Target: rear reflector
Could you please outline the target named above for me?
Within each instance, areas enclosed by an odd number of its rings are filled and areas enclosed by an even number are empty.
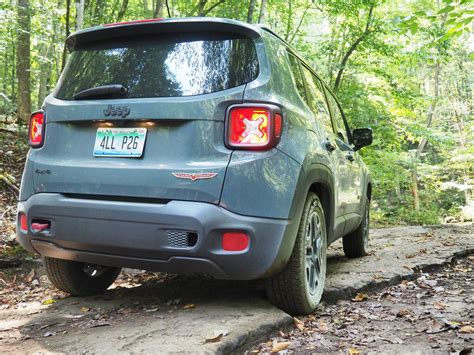
[[[276,138],[280,138],[281,137],[282,129],[282,118],[280,114],[275,114],[274,125],[275,129],[274,130],[275,136]]]
[[[249,244],[249,237],[247,234],[240,232],[228,232],[223,234],[222,241],[222,246],[223,250],[228,251],[241,251],[246,250]]]
[[[226,120],[226,146],[232,149],[267,150],[272,148],[278,143],[282,130],[282,118],[279,107],[271,105],[256,105],[245,104],[241,105],[234,105],[229,108]]]
[[[44,113],[43,111],[37,111],[32,114],[30,119],[29,130],[29,142],[30,146],[36,148],[40,147],[43,143],[44,139],[44,130],[45,126]]]
[[[27,220],[27,216],[25,214],[21,213],[19,216],[20,222],[20,227],[21,231],[26,232],[27,232],[28,228]]]

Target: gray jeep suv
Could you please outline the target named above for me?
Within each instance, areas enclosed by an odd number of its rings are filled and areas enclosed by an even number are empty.
[[[45,99],[42,110],[32,114],[29,133],[30,148],[23,176],[18,206],[17,239],[29,252],[41,254],[49,278],[56,287],[73,295],[89,295],[102,292],[110,286],[124,267],[179,273],[194,273],[235,280],[264,279],[270,300],[288,313],[301,314],[313,311],[321,298],[325,282],[327,246],[342,236],[346,256],[364,256],[368,242],[369,206],[371,195],[370,174],[356,151],[372,142],[372,132],[368,128],[351,131],[335,95],[296,52],[270,30],[227,19],[192,18],[138,21],[100,26],[80,31],[69,36],[65,42],[71,54],[54,92]]]

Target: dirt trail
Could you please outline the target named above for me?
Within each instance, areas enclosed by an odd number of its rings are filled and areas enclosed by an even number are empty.
[[[102,296],[81,298],[68,297],[50,288],[37,262],[16,270],[0,270],[0,353],[46,353],[77,352],[84,353],[193,351],[200,352],[231,351],[253,343],[260,338],[268,339],[268,334],[287,327],[294,327],[292,318],[269,304],[259,282],[229,282],[129,271],[121,276],[117,283]],[[325,301],[331,303],[344,298],[350,305],[346,318],[359,314],[360,319],[365,320],[357,330],[358,334],[370,333],[382,337],[378,332],[390,332],[391,317],[378,328],[370,330],[371,324],[363,315],[376,313],[378,309],[388,312],[388,304],[370,306],[369,302],[350,302],[356,293],[367,293],[368,289],[398,283],[402,278],[413,279],[417,288],[421,287],[416,280],[424,275],[415,270],[448,262],[456,255],[468,254],[474,252],[474,236],[471,224],[428,228],[408,227],[371,231],[372,251],[366,258],[349,260],[343,257],[340,243],[336,243],[330,250],[328,283],[325,293]],[[302,335],[314,338],[310,345],[321,351],[340,348],[317,332]],[[317,313],[313,321],[328,323],[329,331],[334,327],[325,317],[332,317],[340,305],[328,305],[327,315]],[[301,339],[300,349],[304,350],[307,344]],[[388,341],[380,340],[384,344],[392,344],[393,336]],[[440,297],[440,303],[452,302]],[[463,320],[472,323],[472,318]],[[463,307],[464,298],[458,308]]]

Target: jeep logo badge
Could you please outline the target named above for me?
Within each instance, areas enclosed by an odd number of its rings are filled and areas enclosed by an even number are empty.
[[[120,106],[108,105],[106,109],[103,112],[105,116],[120,116],[123,118],[127,117],[130,113],[130,109],[129,106]]]

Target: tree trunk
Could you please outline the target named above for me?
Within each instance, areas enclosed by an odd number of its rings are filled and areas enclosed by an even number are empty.
[[[287,13],[288,19],[287,17],[286,31],[284,39],[287,41],[288,41],[290,34],[292,26],[293,14],[292,4],[292,0],[288,0],[288,9]]]
[[[40,70],[38,78],[39,83],[38,87],[37,108],[41,107],[43,101],[47,94],[48,88],[48,83],[50,78],[51,72],[51,63],[49,60],[52,52],[53,46],[52,42],[56,39],[53,37],[51,40],[51,42],[41,48],[40,52],[40,56],[44,58],[40,66]]]
[[[163,18],[163,0],[157,0],[156,3],[155,8],[153,14],[153,18]]]
[[[253,15],[255,7],[255,0],[250,0],[249,6],[248,9],[247,19],[247,23],[253,23]]]
[[[66,0],[66,19],[65,30],[66,38],[69,36],[70,32],[70,14],[71,0]],[[64,68],[66,63],[67,55],[67,49],[66,45],[64,45],[63,52],[61,67],[61,72]]]
[[[418,183],[417,168],[419,161],[428,141],[426,138],[422,138],[422,139],[418,145],[415,156],[414,166],[412,172],[412,190],[414,207],[417,212],[420,208],[420,203],[418,193]],[[430,128],[435,117],[435,113],[439,96],[439,90],[440,68],[440,60],[439,57],[435,65],[434,82],[434,97],[429,109],[428,114],[426,126],[428,128]]]
[[[309,8],[310,8],[311,4],[311,3],[307,5],[300,19],[298,24],[294,30],[293,34],[289,40],[290,45],[291,44],[297,35],[299,31],[305,17]]]
[[[264,21],[266,14],[266,0],[261,0],[260,12],[258,20],[258,23],[262,23]]]
[[[126,12],[128,6],[129,0],[123,0],[122,4],[117,16],[116,20],[117,22],[121,22]]]
[[[416,169],[416,167],[415,165],[415,169],[413,169],[411,173],[412,183],[412,188],[413,204],[416,211],[419,211],[420,209],[420,204],[418,192],[418,177]]]
[[[18,21],[17,50],[16,54],[17,60],[17,70],[18,92],[17,103],[18,101],[17,118],[17,123],[20,125],[24,125],[28,122],[31,111],[30,82],[30,15],[29,0],[18,0],[17,4],[18,16]]]
[[[86,0],[77,0],[75,1],[76,13],[76,23],[75,30],[78,31],[82,29],[83,29],[84,9],[84,1]]]
[[[168,0],[165,0],[165,4],[167,12],[168,18],[171,18],[172,16],[171,10],[169,5]]]
[[[352,54],[357,48],[360,43],[365,40],[368,35],[369,35],[371,30],[370,27],[373,19],[373,15],[374,5],[372,5],[369,10],[369,12],[364,32],[359,36],[349,48],[343,58],[339,67],[339,69],[333,89],[334,92],[337,92],[341,84],[342,78],[343,73],[349,59]]]

